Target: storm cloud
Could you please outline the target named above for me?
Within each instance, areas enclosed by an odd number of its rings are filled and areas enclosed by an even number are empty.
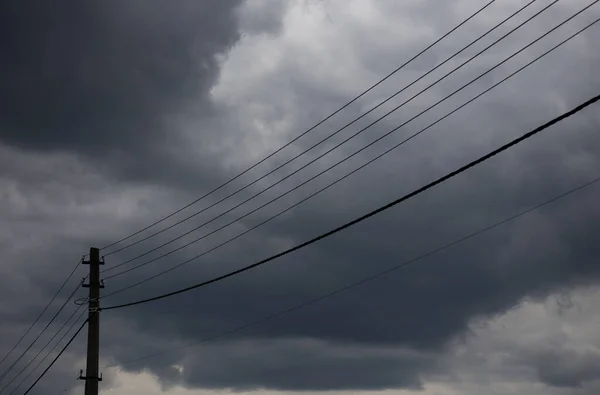
[[[89,245],[103,246],[195,199],[308,128],[482,6],[482,1],[422,2],[314,1],[250,1],[191,2],[107,2],[50,6],[43,2],[3,4],[0,43],[11,60],[0,65],[2,84],[0,121],[2,213],[2,275],[9,281],[1,288],[2,340],[1,352],[7,351]],[[253,391],[406,390],[426,391],[430,382],[457,383],[456,370],[478,372],[496,356],[503,361],[499,380],[524,380],[551,390],[587,389],[598,380],[597,355],[590,344],[577,349],[543,344],[509,330],[514,343],[485,344],[475,324],[493,322],[530,303],[536,306],[560,293],[597,288],[600,223],[597,186],[592,186],[516,220],[393,273],[307,307],[216,340],[154,358],[128,363],[132,359],[208,338],[314,298],[432,250],[599,176],[600,161],[599,112],[595,106],[553,127],[544,134],[396,208],[297,253],[224,282],[159,302],[102,313],[102,364],[122,364],[120,372],[154,374],[167,393],[178,385],[189,389]],[[529,130],[596,94],[600,87],[597,27],[592,29],[443,122],[363,170],[231,244],[144,285],[103,300],[103,306],[130,301],[201,281],[270,255],[358,216],[426,183]],[[596,7],[455,97],[310,184],[207,239],[137,271],[105,281],[108,293],[183,261],[263,221],[438,119],[597,17],[600,9]],[[268,192],[195,233],[137,262],[153,257],[235,219],[354,152],[470,80],[590,2],[560,2],[484,56],[360,136]],[[367,96],[269,161],[194,207],[202,209],[315,143],[420,75],[521,6],[526,1],[501,1]],[[108,269],[206,221],[291,172],[405,100],[548,3],[540,0],[488,39],[390,103],[300,159],[219,206],[133,248],[106,258]],[[44,392],[61,385],[77,391],[72,372],[83,367],[83,336],[44,381]],[[104,388],[118,390],[115,369],[105,368]],[[172,221],[193,213],[192,207]]]

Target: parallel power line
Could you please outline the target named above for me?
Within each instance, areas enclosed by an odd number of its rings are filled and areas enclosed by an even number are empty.
[[[0,390],[0,394],[2,393],[35,362],[42,353],[50,347],[50,345],[59,334],[69,323],[76,314],[81,310],[82,306],[78,306],[65,321],[62,325],[47,342],[36,354],[13,378],[13,379]],[[42,358],[39,362],[10,393],[10,395],[17,391],[20,387],[30,376],[37,368],[58,345],[70,331],[72,328],[83,315],[86,311],[84,310],[75,320],[53,347],[50,348],[45,357]]]
[[[560,0],[556,0],[500,38],[429,85],[361,129],[325,151],[284,177],[239,203],[190,230],[147,251],[110,268],[104,271],[112,270],[134,261],[177,241],[212,223],[251,201],[290,178],[358,136],[434,87],[464,67],[546,10]],[[303,152],[305,153],[350,126],[419,82],[478,42],[527,8],[537,0],[532,0],[512,14],[464,47],[377,105],[310,147]],[[314,177],[289,191],[264,204],[258,208],[218,229],[202,236],[178,248],[153,259],[151,262],[161,259],[193,244],[221,230],[287,195],[317,177]],[[303,153],[290,159],[255,181],[231,193],[200,211],[190,216],[186,220],[207,210],[221,203],[271,174],[303,154]],[[148,262],[104,278],[108,279],[146,265]],[[340,162],[319,174],[319,176],[327,172],[337,166]],[[347,157],[343,162],[351,157]]]
[[[24,395],[27,395],[38,383],[62,355],[70,345],[85,326],[88,322],[89,318],[85,320],[74,334],[49,365],[34,382],[24,393]]]
[[[600,95],[598,95],[527,133],[475,160],[470,162],[463,166],[414,191],[368,213],[309,240],[267,258],[228,273],[203,282],[174,291],[135,301],[101,308],[101,310],[113,310],[147,303],[167,298],[215,283],[253,269],[308,246],[342,231],[368,219],[418,195],[482,163],[520,143],[538,134],[561,121],[579,112],[600,100]]]
[[[53,303],[63,289],[74,274],[77,269],[80,265],[82,260],[80,260],[77,264],[72,270],[56,292],[47,304],[33,322],[18,340],[5,356],[0,361],[0,366],[11,355],[33,328],[39,321],[44,314]],[[0,380],[4,377],[4,373],[0,376]]]
[[[446,250],[517,219],[576,193],[599,182],[600,176],[590,181],[568,190],[545,201],[471,233],[413,258],[341,287],[320,296],[259,319],[197,341],[152,354],[117,363],[104,365],[103,368],[110,368],[133,363],[153,358],[228,336],[260,324],[273,320],[282,316],[312,305],[371,281],[382,277]],[[27,376],[9,395],[13,395],[16,391],[54,350],[76,324],[86,311],[84,311],[55,345]],[[41,379],[42,375],[37,379],[36,383]]]
[[[35,338],[8,368],[4,371],[0,377],[0,381],[4,379],[16,366],[21,360],[31,349],[34,345],[48,329],[52,323],[56,320],[59,315],[66,306],[73,298],[75,294],[80,287],[79,283],[73,290],[68,298],[66,299],[58,310],[46,324],[42,330]]]
[[[502,220],[489,225],[438,247],[411,259],[390,267],[354,282],[353,282],[317,297],[261,318],[233,328],[205,338],[183,345],[129,360],[117,363],[104,365],[103,368],[111,368],[129,364],[153,358],[215,340],[240,332],[263,323],[268,322],[285,315],[310,306],[371,281],[393,273],[408,266],[418,263],[424,259],[435,255],[443,251],[467,241],[517,219],[576,193],[599,182],[600,176],[590,181],[568,190],[545,201],[513,215]]]
[[[165,221],[199,202],[241,177],[268,160],[303,137],[354,103],[403,69],[409,64],[457,30],[481,13],[497,0],[491,0],[471,15],[448,32],[407,61],[398,67],[374,84],[325,118],[281,147],[230,179],[207,193],[181,208],[141,229],[101,248],[101,250],[106,250],[131,238]],[[116,250],[104,255],[113,254]]]
[[[494,46],[554,4],[559,0],[555,1],[496,41],[422,90],[357,132],[332,147],[284,177],[239,203],[196,227],[143,253],[112,267],[103,272],[115,269],[143,257],[187,236],[235,210],[290,178],[359,135],[435,86]],[[246,217],[278,200],[349,159],[355,156],[351,155],[308,180],[237,219],[184,245],[134,267],[109,276],[104,279],[109,279],[131,271],[168,256],[212,235]],[[525,9],[537,0],[533,0],[524,6],[463,48],[396,93],[343,127],[311,147],[307,151],[315,147],[368,114],[406,90],[424,78],[479,41]],[[217,205],[245,189],[295,159],[297,156],[251,183],[235,191],[188,218],[201,213]],[[373,145],[370,144],[355,154],[355,155]]]
[[[81,319],[87,312],[85,309],[76,319],[69,327],[65,333],[61,337],[58,341],[44,356],[19,384],[13,390],[9,395],[13,395],[33,374],[38,369],[63,341],[75,326],[79,323]]]
[[[339,182],[382,157],[408,141],[429,129],[455,113],[514,76],[541,59],[600,21],[598,18],[597,20],[589,24],[525,65],[457,108],[423,129],[407,138],[361,166],[337,180],[305,198],[293,205],[253,227],[201,253],[177,265],[126,287],[103,296],[105,298],[120,293],[149,281],[176,269],[217,249],[242,236],[277,217]],[[535,43],[561,26],[576,15],[574,15],[551,30],[492,68],[437,103],[434,106],[454,95],[476,81],[489,73],[519,53],[525,50]],[[390,133],[405,125],[403,124],[392,130]]]

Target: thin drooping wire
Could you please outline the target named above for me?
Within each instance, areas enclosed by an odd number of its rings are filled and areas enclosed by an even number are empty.
[[[350,101],[304,132],[278,149],[227,181],[204,195],[183,207],[145,227],[129,235],[101,248],[103,250],[112,247],[141,233],[163,222],[190,207],[244,175],[266,161],[280,152],[345,109],[390,78],[409,64],[450,35],[493,4],[497,0],[491,0],[478,10],[441,37],[436,40],[431,44],[407,61],[401,65],[364,91]],[[108,254],[116,252],[114,251]]]
[[[174,291],[143,299],[132,302],[115,305],[102,308],[102,310],[110,310],[143,304],[174,296],[183,293],[221,281],[258,267],[329,237],[368,219],[418,195],[476,166],[520,143],[538,134],[559,122],[579,112],[600,100],[600,95],[598,95],[527,133],[477,159],[418,189],[368,213],[331,230],[272,256],[228,273],[203,282]]]
[[[359,116],[303,151],[287,160],[273,169],[253,181],[221,198],[215,202],[171,225],[161,230],[104,255],[108,256],[148,240],[185,222],[205,212],[252,186],[284,167],[362,119],[393,99],[438,69],[482,39],[531,5],[538,0],[532,0],[514,13],[481,36],[411,83]],[[188,235],[230,212],[271,189],[304,169],[310,165],[357,136],[413,100],[422,93],[443,80],[466,64],[466,63],[455,70],[409,100],[396,107],[366,127],[320,155],[258,193],[199,226],[144,253],[103,271],[106,272],[115,269],[149,254]]]
[[[179,264],[126,287],[103,296],[103,298],[109,297],[123,292],[134,287],[138,286],[158,277],[176,269],[215,250],[237,239],[281,215],[306,201],[374,162],[402,145],[422,133],[436,125],[503,83],[546,56],[578,35],[600,21],[600,19],[593,22],[553,47],[544,53],[501,80],[465,103],[431,124],[405,139],[349,173],[308,196],[300,201],[258,224],[218,245]],[[511,58],[507,58],[502,62],[478,77],[479,79]],[[527,46],[518,51],[521,52],[529,46]],[[518,55],[518,52],[512,55],[514,56]],[[391,132],[403,126],[401,125]]]
[[[190,230],[143,253],[105,270],[103,272],[110,271],[141,258],[191,234],[240,207],[275,187],[303,170],[351,140],[358,136],[409,103],[465,66],[528,22],[528,20],[477,54],[402,103],[358,131],[314,158],[289,174],[241,202]],[[149,239],[207,211],[264,179],[311,150],[328,140],[393,99],[431,74],[481,40],[538,0],[532,0],[521,8],[467,45],[389,97],[323,139],[317,142],[299,154],[294,156],[262,176],[207,206],[201,210],[162,230],[112,252],[115,253]],[[557,0],[538,13],[535,17],[560,0]],[[155,259],[159,259],[181,249],[178,249]],[[195,240],[187,246],[200,240],[209,235]]]
[[[80,320],[87,312],[85,309],[73,322],[67,330],[55,344],[36,365],[11,392],[9,395],[13,395],[29,378],[53,352]],[[75,312],[79,310],[78,308]]]
[[[4,379],[8,374],[20,361],[40,338],[46,331],[55,320],[65,307],[69,301],[73,298],[75,294],[80,287],[80,285],[78,284],[67,299],[66,299],[58,310],[45,326],[42,330],[23,352],[19,356],[9,367],[6,371],[4,371],[0,377],[0,381]]]
[[[70,345],[85,326],[89,319],[88,317],[82,324],[67,343],[49,365],[35,381],[25,392],[24,395],[27,395],[37,384],[45,375],[54,364],[62,355]]]
[[[267,316],[206,338],[190,343],[159,352],[118,363],[106,365],[103,368],[109,368],[128,364],[156,357],[218,339],[244,330],[249,328],[272,320],[317,303],[363,284],[382,277],[432,256],[447,249],[467,241],[475,237],[499,227],[516,219],[550,204],[569,196],[590,186],[600,181],[600,177],[586,183],[582,184],[563,193],[502,220],[487,226],[460,238],[429,251],[416,257],[393,266],[340,288],[334,290],[320,296]]]
[[[368,125],[316,157],[293,172],[243,201],[191,230],[137,256],[112,267],[110,270],[115,269],[158,250],[188,235],[222,217],[250,201],[309,166],[357,136],[402,107],[418,97],[465,66],[539,15],[560,0],[556,0],[543,9],[465,61],[443,76]],[[161,259],[185,248],[233,224],[289,194],[316,178],[328,172],[376,143],[398,129],[397,129],[382,136],[353,154],[344,158],[328,168],[293,188],[244,215],[219,228],[189,242],[177,248],[145,262],[104,278],[109,279],[129,272]],[[397,93],[413,85],[487,35],[523,10],[522,8],[459,51]],[[457,91],[408,120],[403,126],[429,111],[459,91]]]
[[[12,353],[20,344],[33,328],[39,321],[43,315],[49,308],[71,278],[77,269],[81,265],[82,260],[80,260],[67,277],[56,292],[48,303],[33,322],[6,355],[0,361],[0,366]],[[1,376],[0,379],[1,380],[4,376]]]
[[[11,386],[13,382],[25,372],[42,353],[45,349],[46,350],[58,335],[67,325],[75,315],[83,306],[78,306],[72,313],[63,324],[37,353],[9,382],[0,390],[0,394],[4,392],[7,388]],[[61,341],[59,340],[57,344]],[[13,392],[17,389],[15,388]]]

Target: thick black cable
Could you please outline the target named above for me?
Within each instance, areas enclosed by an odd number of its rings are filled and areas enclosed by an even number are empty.
[[[559,122],[579,112],[600,100],[600,95],[597,95],[582,104],[527,133],[477,159],[420,188],[381,207],[318,236],[272,256],[228,273],[200,283],[156,296],[132,302],[102,308],[102,310],[112,310],[146,303],[170,297],[221,281],[263,265],[274,260],[301,249],[344,230],[365,220],[389,209],[442,183],[486,161],[504,151],[538,134]]]
[[[33,363],[50,345],[59,334],[68,324],[75,315],[83,306],[80,306],[75,309],[62,325],[47,342],[36,354],[1,390],[0,388],[0,394],[4,392],[12,383],[28,369]],[[63,340],[61,338],[49,352],[49,353]],[[29,376],[38,367],[36,367],[26,376],[24,380],[26,380]],[[12,392],[11,390],[11,394],[15,392],[20,386],[20,383]],[[69,328],[65,333],[62,338],[64,338],[71,328]],[[77,320],[73,324],[74,327]],[[39,363],[43,362],[43,358],[41,362]]]
[[[494,46],[560,0],[556,0],[543,9],[458,66],[422,90],[357,132],[332,147],[291,173],[243,201],[194,228],[160,245],[110,268],[104,271],[113,270],[158,250],[188,235],[222,217],[245,204],[301,171],[373,126],[439,83],[444,80]],[[309,182],[332,169],[373,145],[399,128],[378,138],[373,142],[314,176],[281,195],[275,198],[237,219],[223,226],[177,248],[143,263],[104,278],[109,279],[139,268],[163,258],[183,249],[229,226],[285,196]],[[481,36],[401,90],[386,100],[387,101],[419,81],[483,38],[533,3],[530,2]],[[403,126],[429,111],[458,92],[459,90],[411,118],[402,125]],[[218,201],[215,205],[223,201],[247,187],[244,187]],[[352,124],[348,123],[344,128]],[[468,86],[467,84],[461,90]],[[360,116],[368,114],[368,112]]]
[[[80,260],[67,277],[48,303],[33,322],[6,355],[0,361],[0,365],[6,360],[19,345],[39,321],[43,315],[49,308],[71,278],[77,269],[81,265],[82,260]],[[1,380],[4,376],[1,376],[0,379]]]
[[[101,248],[101,250],[107,249],[133,237],[161,223],[188,208],[229,184],[269,159],[330,119],[334,116],[354,103],[368,93],[387,80],[427,51],[457,30],[486,9],[493,4],[496,0],[491,0],[470,16],[410,59],[384,77],[357,96],[304,132],[272,153],[262,159],[242,172],[227,181],[194,201],[149,225],[140,230],[133,233]],[[114,251],[108,254],[116,252]]]
[[[113,364],[105,365],[104,368],[110,368],[124,365],[152,358],[191,347],[236,333],[257,325],[270,321],[284,315],[301,309],[317,303],[368,282],[392,273],[452,247],[462,243],[491,230],[497,228],[518,218],[564,198],[584,189],[600,181],[600,177],[580,185],[552,198],[513,215],[509,217],[464,236],[428,252],[411,259],[390,267],[384,270],[317,297],[264,317],[259,319],[197,341],[141,357]]]
[[[71,293],[70,296],[66,299],[58,310],[51,319],[50,319],[42,330],[30,344],[9,367],[6,371],[4,371],[0,377],[0,381],[4,379],[8,374],[20,361],[40,338],[46,331],[55,320],[75,294],[80,287],[79,283]]]
[[[176,269],[217,249],[237,239],[272,220],[306,201],[343,180],[399,147],[442,121],[455,113],[514,76],[546,56],[578,35],[600,21],[599,19],[589,24],[539,56],[468,101],[428,126],[422,129],[418,132],[408,137],[399,143],[345,175],[275,215],[270,217],[262,222],[202,253],[177,265],[126,287],[103,296],[103,298],[109,297],[140,285]],[[494,67],[478,77],[479,79],[494,69]],[[527,46],[519,50],[521,51],[526,50]],[[396,127],[392,132],[403,126]],[[319,177],[319,173],[314,177]],[[509,59],[506,59],[503,63]],[[458,92],[454,92],[452,95]],[[359,152],[355,152],[354,155]],[[446,100],[447,98],[441,100]]]
[[[25,392],[24,395],[27,395],[37,384],[45,375],[54,364],[62,355],[70,345],[85,326],[89,319],[88,317],[82,324],[68,342],[61,350],[57,356],[53,360],[50,364],[35,381]]]

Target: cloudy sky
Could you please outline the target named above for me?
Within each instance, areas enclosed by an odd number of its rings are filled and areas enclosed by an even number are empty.
[[[586,395],[600,392],[600,264],[600,205],[600,185],[595,184],[404,268],[296,311],[192,347],[181,347],[291,308],[429,252],[600,177],[600,112],[597,104],[470,171],[346,231],[262,267],[211,286],[148,304],[101,313],[101,392],[108,395],[143,394],[192,395],[226,393],[292,394],[296,393],[470,395],[479,394]],[[12,348],[90,246],[103,247],[146,226],[214,189],[316,124],[484,6],[488,0],[234,0],[110,1],[3,1],[0,6],[0,151],[0,358]],[[267,220],[423,129],[600,17],[600,4],[596,4],[531,47],[423,115],[411,119],[594,1],[590,0],[537,0],[448,63],[446,59],[527,4],[530,0],[497,0],[472,20],[356,102],[224,188],[150,230],[156,232],[201,210],[192,219],[106,258],[107,270],[189,232],[166,246],[104,274],[105,278],[202,238],[186,247],[142,267],[106,280],[106,295],[204,254],[170,272],[101,301],[103,307],[132,301],[201,282],[281,251],[376,208],[427,183],[561,114],[600,92],[600,23],[594,26],[438,124],[325,191],[212,252],[203,253]],[[85,366],[85,331],[31,393],[82,393],[82,382],[74,379]],[[13,380],[77,308],[70,300],[56,320],[0,384],[10,394],[40,359]],[[36,337],[87,272],[82,265],[38,324],[0,367],[3,373]],[[385,104],[285,166],[277,169],[443,62],[441,67]],[[415,95],[550,4],[542,13],[423,94]],[[405,126],[273,203],[266,204],[401,125]],[[414,96],[410,102],[328,154],[321,155]],[[22,394],[68,337],[14,393]],[[152,234],[149,230],[111,249],[119,248]],[[216,203],[272,170],[270,174],[222,202]],[[311,162],[306,167],[261,194],[256,194]],[[180,350],[145,359],[139,358],[176,348]]]

